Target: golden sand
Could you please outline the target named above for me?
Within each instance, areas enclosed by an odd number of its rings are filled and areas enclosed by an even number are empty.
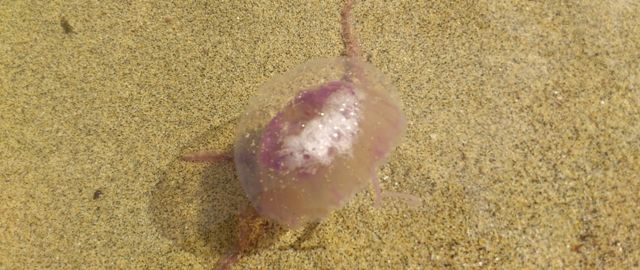
[[[640,4],[636,1],[554,1],[544,4],[534,2],[460,1],[442,4],[427,1],[371,1],[358,2],[354,10],[355,28],[367,59],[388,75],[399,90],[409,122],[408,135],[379,174],[384,188],[418,195],[425,201],[420,209],[410,209],[399,201],[387,200],[383,208],[373,209],[371,193],[364,193],[327,219],[295,249],[290,247],[304,232],[289,231],[238,262],[236,269],[276,269],[575,268],[640,268],[640,57]],[[210,166],[186,164],[178,159],[181,154],[195,149],[230,149],[237,116],[263,81],[311,58],[338,56],[342,51],[339,20],[340,1],[233,1],[100,3],[95,1],[50,1],[37,4],[5,0],[0,11],[0,269],[209,269],[224,252],[232,238],[234,213],[246,202],[231,165]]]

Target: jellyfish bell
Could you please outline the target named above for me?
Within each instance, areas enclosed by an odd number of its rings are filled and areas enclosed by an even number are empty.
[[[406,128],[406,122],[394,88],[384,75],[373,66],[355,58],[340,57],[335,58],[311,60],[265,83],[251,100],[240,121],[236,135],[234,158],[239,178],[248,197],[259,214],[290,228],[295,228],[306,223],[320,220],[349,201],[356,193],[366,188],[375,176],[377,169],[398,143]]]

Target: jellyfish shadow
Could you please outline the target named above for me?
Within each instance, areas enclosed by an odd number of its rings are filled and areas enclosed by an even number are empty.
[[[229,250],[234,243],[239,211],[246,207],[249,203],[236,176],[232,162],[223,161],[213,164],[184,162],[180,157],[176,157],[161,175],[152,190],[149,208],[153,223],[161,234],[183,250],[193,254],[205,265],[212,265]],[[231,143],[233,136],[234,121],[230,121],[206,131],[187,144],[181,153],[185,153],[201,150],[220,150],[231,152]]]
[[[257,233],[260,244],[251,250],[247,250],[241,255],[250,255],[259,249],[271,247],[287,229],[267,220],[253,220],[243,219],[253,207],[247,198],[238,178],[233,163],[228,161],[222,161],[212,164],[187,162],[177,156],[167,167],[152,190],[149,210],[153,222],[161,234],[181,249],[195,255],[202,265],[219,265],[221,259],[225,259],[238,242],[238,237],[247,237],[246,232],[238,234],[240,228],[256,225],[248,222],[264,222],[263,230],[248,232]],[[207,150],[231,153],[236,118],[206,131],[187,144],[179,153],[187,153]]]

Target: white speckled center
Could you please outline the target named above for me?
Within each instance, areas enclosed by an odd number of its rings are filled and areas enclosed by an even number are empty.
[[[292,170],[304,167],[311,169],[319,165],[329,165],[336,155],[351,154],[351,149],[358,131],[358,122],[360,118],[358,98],[353,91],[346,90],[338,90],[330,95],[318,116],[303,124],[303,128],[300,133],[288,136],[283,139],[283,145],[278,154],[286,157],[283,161],[283,165]]]

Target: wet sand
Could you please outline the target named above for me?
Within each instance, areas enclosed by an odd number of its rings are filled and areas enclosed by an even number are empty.
[[[499,4],[495,1],[436,3],[424,1],[373,1],[358,3],[354,9],[355,29],[367,60],[387,74],[398,90],[409,122],[407,136],[379,173],[384,189],[415,194],[425,200],[421,208],[413,209],[394,199],[385,200],[383,208],[373,208],[371,191],[364,192],[323,222],[296,249],[290,246],[305,233],[301,230],[282,233],[239,262],[236,269],[427,269],[431,268],[568,269],[627,269],[640,267],[640,45],[640,4],[636,1],[607,1],[605,5],[582,1],[546,4],[517,2]],[[215,166],[187,164],[178,159],[183,152],[204,149],[230,149],[239,113],[264,81],[312,58],[340,56],[342,49],[339,20],[340,1],[290,3],[286,1],[215,1],[208,3],[137,1],[129,4],[52,1],[36,5],[17,0],[0,6],[0,216],[0,269],[210,269],[231,243],[234,214],[247,202],[230,164]]]

